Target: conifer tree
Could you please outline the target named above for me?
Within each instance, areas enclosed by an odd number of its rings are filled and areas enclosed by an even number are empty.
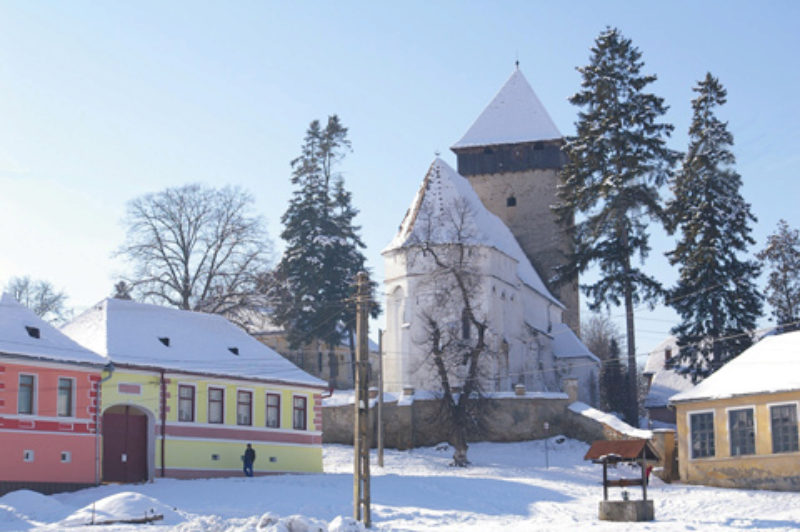
[[[749,224],[756,220],[740,193],[742,182],[740,175],[734,170],[735,160],[732,150],[733,138],[727,127],[715,114],[716,108],[726,103],[726,89],[709,73],[694,89],[698,96],[692,101],[693,119],[689,129],[689,147],[681,168],[671,185],[674,198],[667,204],[672,228],[679,232],[679,240],[674,250],[667,253],[670,263],[679,267],[679,279],[668,300],[681,318],[681,323],[672,330],[678,340],[680,361],[692,372],[693,380],[700,380],[752,345],[751,334],[761,313],[761,297],[755,285],[760,269],[757,263],[744,257],[750,245],[754,244]]]
[[[624,305],[626,314],[626,336],[629,382],[636,382],[634,306],[641,302],[654,302],[662,293],[660,283],[633,263],[636,258],[644,259],[649,251],[647,225],[649,219],[665,220],[657,189],[670,175],[678,154],[667,148],[665,140],[671,133],[673,126],[659,121],[667,109],[662,99],[644,90],[657,76],[642,74],[641,52],[615,28],[608,28],[596,39],[589,65],[577,68],[582,76],[581,90],[569,99],[582,109],[576,124],[577,134],[564,144],[568,161],[562,172],[562,182],[558,190],[559,201],[554,210],[569,228],[574,242],[574,250],[567,265],[558,272],[560,279],[568,279],[592,265],[599,267],[599,279],[592,284],[582,285],[591,310],[610,305]],[[638,400],[635,385],[629,390],[630,398],[626,415],[628,422],[638,426]]]
[[[340,343],[346,333],[351,339],[351,356],[353,352],[352,333],[355,327],[355,277],[357,272],[365,269],[365,257],[361,251],[365,246],[358,233],[360,228],[353,223],[358,211],[352,206],[350,193],[345,189],[342,177],[335,169],[350,147],[347,130],[336,115],[331,115],[324,128],[317,119],[312,121],[307,130],[300,156],[292,161],[292,184],[296,186],[288,208],[281,219],[284,227],[280,237],[286,241],[286,249],[273,277],[272,289],[273,320],[286,329],[288,342],[293,349],[320,339],[331,349]],[[374,305],[372,314],[377,314],[378,306]]]
[[[767,263],[770,269],[766,291],[766,297],[773,310],[773,315],[776,321],[780,332],[786,332],[794,330],[800,330],[800,231],[791,228],[783,218],[779,223],[776,232],[769,235],[766,246],[758,255],[758,259]]]
[[[620,359],[620,350],[616,339],[611,338],[608,348],[608,356],[603,362],[600,374],[600,381],[601,401],[603,408],[610,412],[627,412],[627,404],[630,395],[628,391],[628,380],[625,375]]]

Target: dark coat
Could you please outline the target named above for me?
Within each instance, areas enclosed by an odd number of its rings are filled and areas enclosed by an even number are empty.
[[[256,455],[255,450],[251,447],[247,448],[244,454],[244,461],[247,463],[252,463],[255,461]]]

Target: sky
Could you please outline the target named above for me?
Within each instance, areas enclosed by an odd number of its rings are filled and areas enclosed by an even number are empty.
[[[462,136],[514,70],[515,59],[563,135],[573,134],[577,108],[567,101],[581,83],[575,67],[587,64],[595,37],[607,26],[616,26],[643,52],[644,72],[659,76],[649,88],[671,107],[664,120],[676,125],[669,147],[685,151],[694,85],[710,70],[728,90],[728,104],[718,111],[734,135],[738,170],[744,179],[743,194],[759,221],[752,228],[758,251],[781,218],[800,228],[800,195],[798,135],[800,72],[798,66],[800,3],[791,1],[751,2],[481,2],[477,1],[335,2],[53,2],[0,0],[0,287],[15,275],[49,280],[69,296],[68,304],[79,311],[110,295],[113,285],[130,267],[112,254],[126,239],[121,221],[128,201],[140,195],[193,182],[214,186],[238,185],[255,196],[254,211],[265,217],[278,261],[282,248],[280,219],[291,195],[290,162],[298,153],[309,122],[336,113],[348,128],[353,150],[339,166],[359,215],[368,263],[378,281],[383,281],[381,251],[392,238],[436,153],[456,167],[450,147]],[[644,353],[662,340],[677,318],[670,309],[637,308],[637,352]],[[654,227],[647,269],[669,286],[677,274],[662,255],[675,241]],[[623,310],[612,307],[611,316],[622,324]]]

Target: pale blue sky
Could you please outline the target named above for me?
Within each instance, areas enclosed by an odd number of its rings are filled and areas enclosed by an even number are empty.
[[[381,249],[389,242],[437,150],[455,166],[449,146],[459,139],[512,72],[515,58],[562,133],[571,135],[577,110],[566,101],[578,88],[577,66],[587,64],[593,40],[606,25],[616,26],[641,49],[647,70],[660,78],[651,88],[671,105],[667,119],[677,126],[670,146],[684,151],[690,114],[691,87],[710,70],[729,90],[729,104],[719,112],[733,131],[745,196],[759,220],[754,232],[760,247],[781,216],[800,228],[798,156],[800,3],[794,2],[357,2],[25,2],[0,1],[0,286],[11,276],[27,274],[49,280],[69,294],[71,304],[81,310],[106,296],[125,266],[110,257],[125,235],[119,223],[127,200],[144,193],[196,181],[212,185],[238,184],[254,194],[279,253],[280,220],[291,192],[289,161],[297,155],[307,123],[336,112],[350,129],[353,150],[341,168],[360,215],[370,265],[382,280]],[[637,351],[646,351],[661,340],[675,318],[669,310],[639,313]],[[672,241],[657,233],[649,268],[668,283],[676,276],[661,255]]]

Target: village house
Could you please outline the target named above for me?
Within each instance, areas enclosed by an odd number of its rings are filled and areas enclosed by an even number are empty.
[[[444,309],[437,309],[436,264],[421,244],[432,245],[444,253],[456,244],[467,249],[474,313],[487,324],[488,356],[482,371],[482,389],[492,392],[509,392],[518,384],[532,391],[561,391],[564,379],[578,379],[579,400],[596,405],[600,361],[578,340],[579,314],[577,279],[558,284],[550,282],[557,266],[564,263],[570,241],[551,209],[564,159],[561,149],[564,140],[521,72],[517,69],[467,132],[452,148],[458,159],[458,172],[439,157],[432,163],[395,237],[382,252],[385,266],[386,324],[383,347],[386,390],[395,391],[406,389],[436,390],[440,387],[435,369],[429,359],[430,348],[425,317],[436,307],[439,314],[450,314],[442,322],[459,329],[464,341],[474,334],[464,316],[464,302],[452,297]]]
[[[690,389],[694,386],[690,373],[681,370],[680,366],[675,364],[679,351],[677,344],[677,340],[674,336],[670,336],[649,353],[645,366],[642,373],[647,391],[643,404],[652,428],[674,427],[676,423],[675,412],[669,405],[669,398],[676,394]]]
[[[671,397],[670,404],[676,409],[680,477],[683,482],[728,487],[791,490],[800,490],[800,449],[798,445],[798,404],[800,400],[800,331],[765,337],[693,388]]]
[[[117,299],[106,299],[80,315],[63,328],[64,333],[80,344],[100,354],[114,365],[103,373],[101,390],[102,418],[102,481],[136,482],[161,477],[186,478],[242,475],[242,456],[247,442],[256,450],[255,475],[291,472],[318,472],[322,470],[320,397],[327,384],[308,374],[221,316],[181,310]]]
[[[0,450],[0,495],[18,489],[32,489],[46,493],[77,489],[96,484],[99,480],[97,417],[98,413],[98,385],[101,379],[101,371],[107,360],[78,344],[38,317],[7,294],[0,295]]]

